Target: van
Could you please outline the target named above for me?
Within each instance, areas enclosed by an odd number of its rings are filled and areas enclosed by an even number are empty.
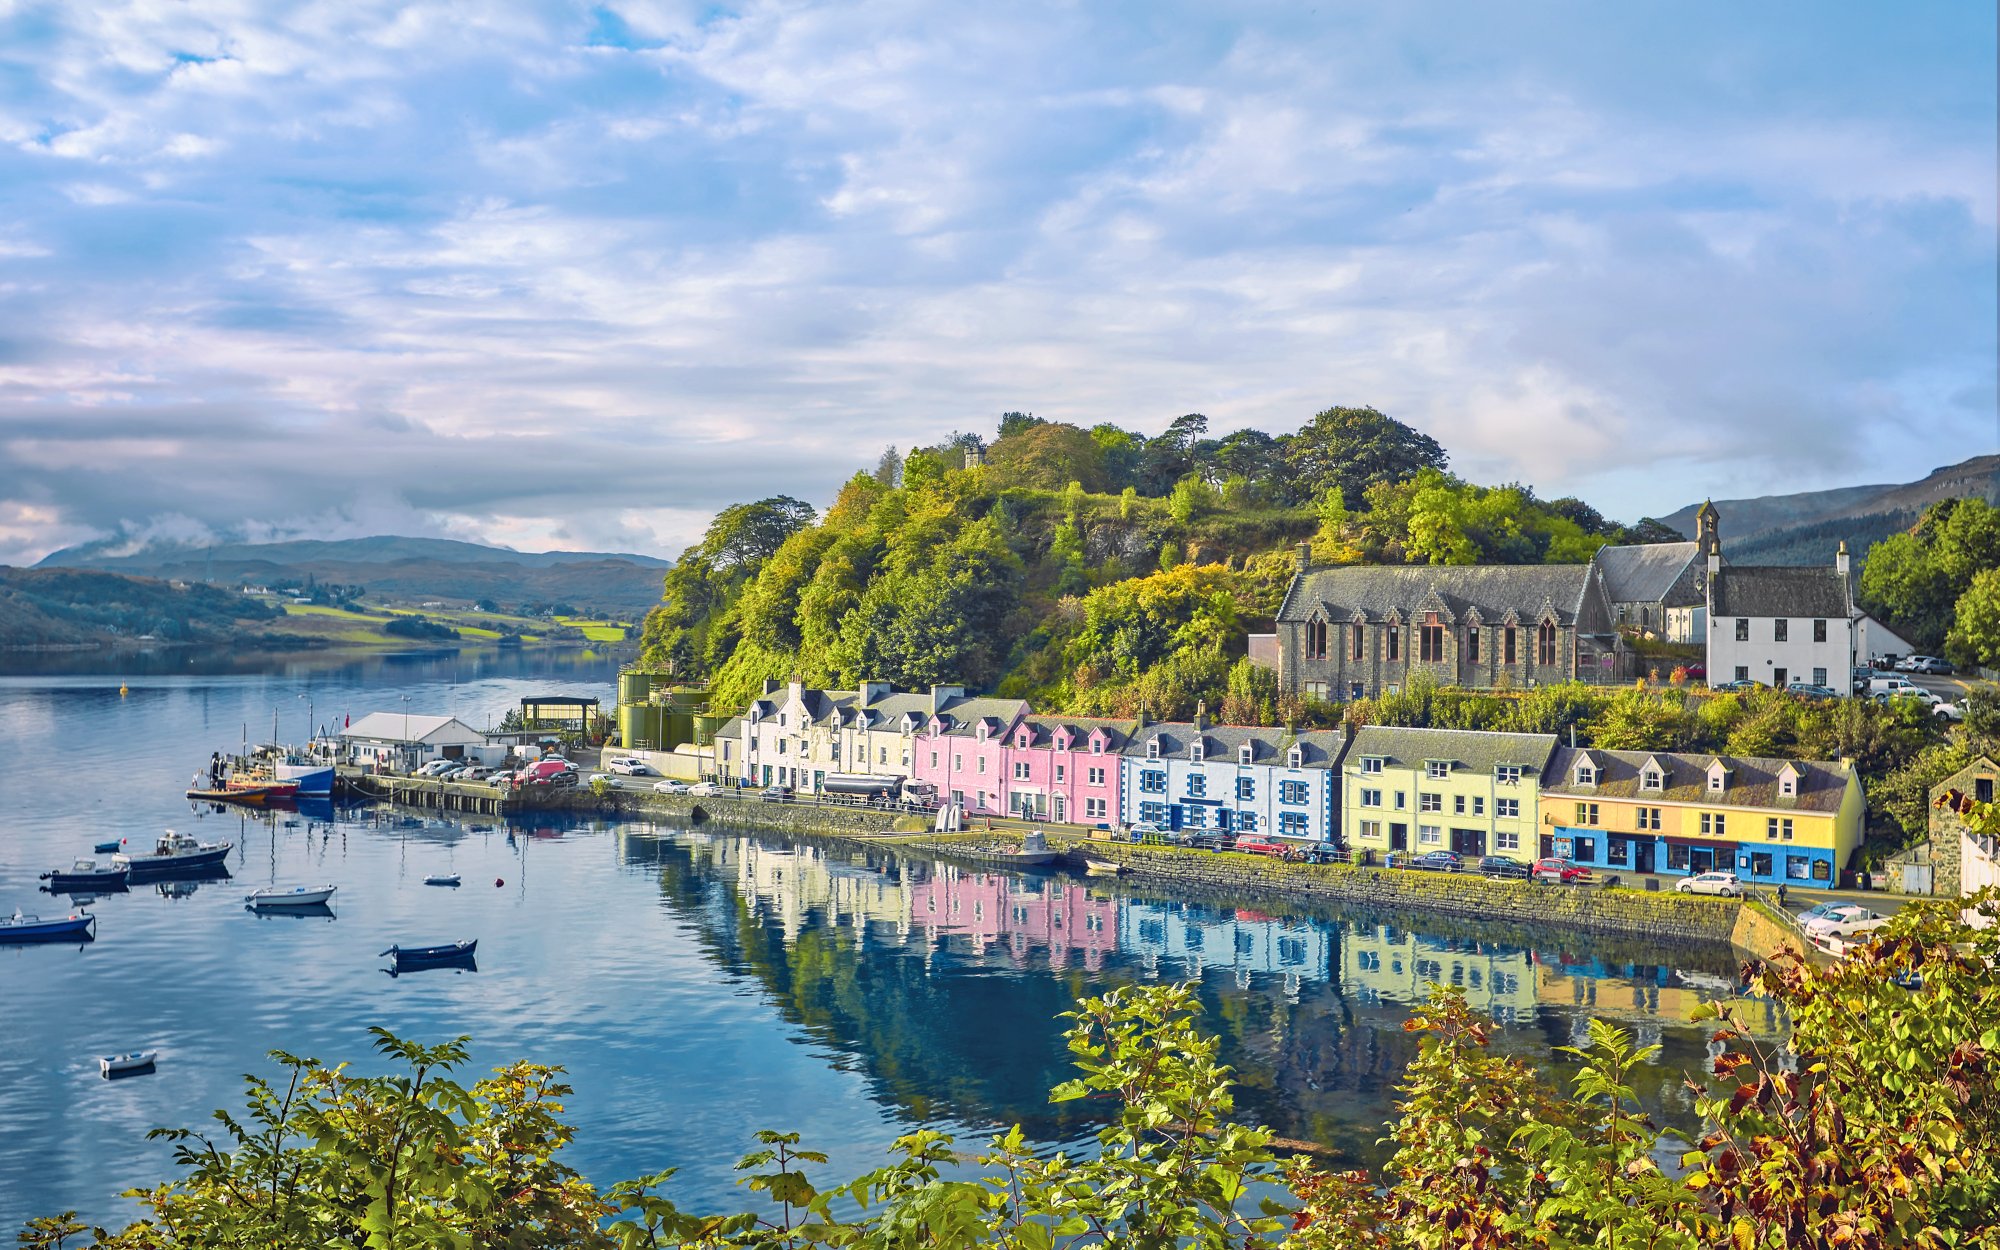
[[[1901,693],[1916,690],[1916,686],[1905,678],[1893,676],[1873,677],[1869,682],[1867,693],[1873,695],[1893,693]]]

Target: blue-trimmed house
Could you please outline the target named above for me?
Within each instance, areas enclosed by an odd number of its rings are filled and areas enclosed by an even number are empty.
[[[1147,821],[1172,831],[1260,834],[1314,842],[1339,844],[1339,766],[1347,742],[1343,732],[1211,725],[1199,714],[1194,722],[1141,725],[1124,748],[1121,771],[1121,806],[1127,822]]]

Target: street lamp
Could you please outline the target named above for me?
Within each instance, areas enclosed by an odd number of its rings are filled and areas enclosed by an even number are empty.
[[[408,766],[410,750],[408,730],[409,713],[408,706],[411,700],[410,695],[404,695],[400,697],[403,705],[403,726],[402,741],[399,745],[399,753],[403,758],[405,765],[405,772],[410,771]]]
[[[301,693],[297,697],[308,702],[308,753],[310,753],[313,743],[316,738],[315,717],[316,713],[315,702],[309,693]]]

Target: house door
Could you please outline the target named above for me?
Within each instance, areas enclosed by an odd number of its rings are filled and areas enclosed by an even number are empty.
[[[1402,851],[1407,850],[1407,825],[1402,823],[1391,823],[1389,827],[1389,849],[1393,851]]]
[[[1053,797],[1053,820],[1057,823],[1067,823],[1067,810],[1066,795],[1058,794]]]
[[[1485,855],[1485,831],[1476,829],[1452,828],[1451,833],[1451,849],[1462,856],[1469,857],[1477,857]]]
[[[1773,687],[1779,689],[1784,689],[1788,683],[1788,669],[1782,667],[1774,668],[1773,679]]]
[[[1690,874],[1699,874],[1714,870],[1715,853],[1712,849],[1702,848],[1690,848]]]
[[[1654,872],[1654,855],[1655,843],[1649,839],[1636,839],[1631,843],[1633,870],[1638,873],[1647,874]]]

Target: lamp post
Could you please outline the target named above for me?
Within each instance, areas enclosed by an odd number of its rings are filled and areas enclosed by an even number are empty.
[[[308,753],[310,753],[316,737],[315,719],[316,711],[315,702],[309,693],[302,693],[297,697],[308,702]]]
[[[408,763],[410,750],[408,733],[409,723],[409,715],[408,706],[411,700],[410,696],[404,695],[400,697],[403,705],[403,726],[402,741],[399,745],[399,753],[403,758],[405,765],[405,772],[409,771]]]

